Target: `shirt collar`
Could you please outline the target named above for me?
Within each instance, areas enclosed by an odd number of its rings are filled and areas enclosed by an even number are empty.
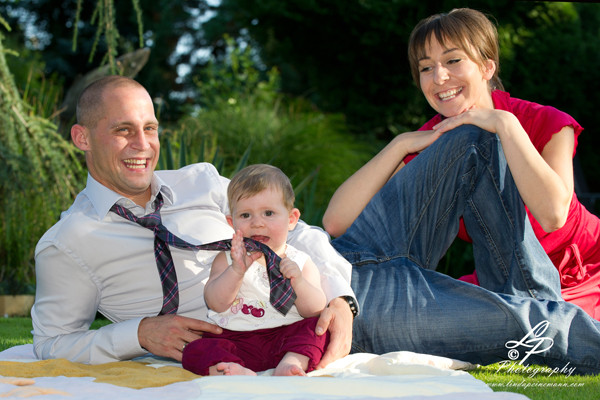
[[[101,220],[107,215],[113,205],[118,202],[119,204],[128,208],[132,208],[139,207],[129,199],[117,193],[103,185],[96,180],[88,172],[87,182],[85,191],[86,195],[92,204]],[[154,173],[151,181],[152,195],[148,204],[152,204],[158,192],[162,192],[165,205],[172,205],[175,200],[175,195],[172,189],[157,175]]]

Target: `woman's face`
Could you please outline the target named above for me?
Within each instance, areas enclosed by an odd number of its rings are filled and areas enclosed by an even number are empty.
[[[432,36],[425,50],[425,55],[419,62],[419,73],[421,90],[429,103],[437,112],[446,117],[452,117],[473,108],[494,108],[488,84],[495,71],[495,64],[492,60],[488,60],[483,68],[469,58],[467,53],[451,42],[446,42],[446,46],[443,46]]]

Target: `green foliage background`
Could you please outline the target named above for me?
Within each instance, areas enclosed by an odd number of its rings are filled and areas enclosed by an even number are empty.
[[[52,99],[57,94],[52,86],[48,89],[38,80],[34,95],[29,92],[30,86],[26,85],[20,93],[7,64],[2,39],[0,34],[0,182],[0,212],[2,216],[0,227],[0,292],[14,293],[31,291],[34,280],[33,256],[35,244],[48,227],[55,222],[59,214],[72,200],[78,191],[83,169],[75,153],[75,147],[63,139],[59,134],[49,115],[53,108]],[[30,70],[27,83],[31,82],[34,71]]]
[[[417,128],[434,114],[411,80],[406,53],[407,40],[414,25],[422,18],[458,7],[472,7],[489,15],[497,22],[501,45],[500,75],[507,89],[513,96],[554,106],[571,114],[586,128],[578,149],[588,182],[595,192],[600,192],[600,160],[595,150],[600,144],[600,136],[593,134],[600,121],[596,108],[600,102],[599,82],[600,76],[600,5],[592,2],[558,2],[491,0],[455,0],[433,1],[395,0],[364,0],[360,1],[330,0],[323,2],[303,0],[278,1],[222,0],[218,15],[204,25],[207,39],[215,44],[224,32],[257,44],[261,58],[267,66],[277,66],[281,69],[284,92],[307,97],[325,111],[340,112],[346,116],[350,126],[356,134],[387,140],[395,133]]]
[[[399,132],[416,129],[434,114],[411,81],[406,54],[407,35],[422,17],[464,6],[478,8],[497,21],[501,46],[501,78],[511,95],[554,106],[571,114],[586,128],[577,149],[590,191],[600,192],[600,157],[595,150],[600,142],[593,129],[600,124],[600,115],[594,110],[600,102],[600,5],[588,3],[491,0],[326,0],[220,0],[160,0],[151,4],[137,0],[118,2],[111,0],[24,0],[0,2],[0,14],[6,23],[0,51],[0,109],[0,195],[3,217],[0,227],[0,291],[19,291],[33,283],[33,248],[43,232],[54,223],[86,181],[81,155],[69,142],[69,124],[60,119],[63,94],[84,73],[140,46],[151,49],[149,61],[136,78],[154,95],[162,128],[162,168],[200,161],[213,161],[227,177],[246,163],[267,162],[281,167],[293,180],[304,219],[318,225],[329,198],[338,185]],[[450,255],[440,267],[449,274],[470,266],[470,248],[459,243],[450,249]]]
[[[343,115],[321,112],[303,98],[286,96],[280,92],[280,74],[274,67],[263,77],[253,61],[251,48],[241,49],[233,40],[225,38],[228,44],[226,59],[213,62],[196,78],[201,108],[190,112],[162,134],[173,145],[172,150],[178,160],[174,165],[183,165],[180,158],[185,157],[187,162],[215,160],[223,175],[230,176],[236,171],[242,155],[246,164],[269,163],[278,166],[289,176],[298,197],[297,205],[302,211],[302,218],[308,223],[319,225],[329,199],[337,187],[353,172],[368,160],[370,146],[350,135]],[[311,181],[313,187],[302,194],[301,189]]]
[[[346,173],[360,167],[368,158],[364,152],[359,152],[354,139],[348,134],[343,116],[323,113],[301,98],[290,98],[280,93],[279,72],[275,69],[264,75],[260,73],[248,47],[244,51],[230,39],[227,57],[217,60],[208,67],[196,83],[200,100],[188,108],[185,116],[174,122],[166,122],[161,129],[162,150],[159,165],[163,168],[183,166],[191,162],[213,161],[224,175],[231,175],[245,164],[267,162],[277,165],[289,175],[298,195],[298,204],[303,210],[303,217],[308,223],[319,224],[327,201],[335,189],[346,177]],[[3,241],[0,254],[0,292],[17,293],[31,290],[35,280],[33,256],[36,242],[70,204],[77,192],[85,186],[85,174],[82,167],[82,155],[65,137],[69,132],[60,133],[55,121],[61,112],[55,108],[61,96],[60,81],[46,83],[44,75],[38,73],[43,64],[36,54],[25,51],[30,56],[31,74],[16,76],[22,90],[20,94],[16,88],[15,77],[5,65],[6,57],[0,50],[0,71],[4,81],[10,83],[12,91],[6,94],[5,111],[26,109],[30,111],[22,129],[8,111],[9,120],[0,120],[5,133],[1,136],[3,164],[6,168],[2,189],[6,195],[2,198],[4,217],[0,232]],[[20,72],[22,59],[12,58],[13,68]],[[319,170],[338,170],[319,179]]]

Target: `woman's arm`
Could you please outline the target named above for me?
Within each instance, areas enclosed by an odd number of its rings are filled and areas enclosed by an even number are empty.
[[[420,152],[431,144],[440,136],[442,132],[426,131],[416,131],[404,133],[395,137],[392,141],[373,158],[340,186],[332,197],[323,218],[323,226],[329,234],[335,237],[342,235],[358,216],[372,198],[387,182],[390,178],[404,166],[403,160],[408,154]]]
[[[515,182],[523,200],[535,218],[546,232],[551,232],[562,227],[566,222],[574,189],[573,164],[572,159],[574,147],[574,131],[572,127],[566,126],[553,135],[540,154],[533,146],[528,137],[520,139],[525,143],[509,138],[501,139],[508,164],[512,171]]]
[[[443,121],[433,128],[444,132],[462,124],[474,124],[499,136],[508,164],[520,194],[532,214],[546,232],[551,232],[563,226],[566,221],[574,187],[572,156],[574,148],[574,130],[569,126],[563,127],[559,132],[555,133],[540,154],[536,149],[515,115],[507,111],[475,109]]]

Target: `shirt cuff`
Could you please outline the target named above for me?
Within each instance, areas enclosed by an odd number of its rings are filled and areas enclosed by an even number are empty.
[[[138,333],[139,325],[143,318],[136,318],[133,319],[114,324],[114,331],[112,337],[116,338],[115,340],[114,347],[120,359],[124,360],[142,356],[149,352],[142,348],[139,342]]]

